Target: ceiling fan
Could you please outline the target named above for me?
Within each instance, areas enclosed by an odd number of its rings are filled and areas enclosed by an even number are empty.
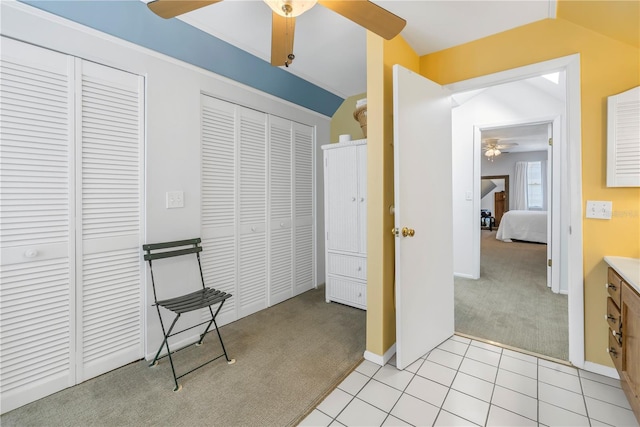
[[[295,18],[304,12],[310,9],[317,3],[339,14],[374,33],[388,40],[400,33],[406,24],[405,20],[368,0],[264,0],[272,10],[272,26],[271,65],[288,67],[294,59],[293,47],[295,24]],[[163,19],[171,18],[221,1],[223,0],[154,0],[147,3],[148,8]]]
[[[499,143],[500,139],[496,138],[487,138],[482,141],[483,148],[484,154],[490,161],[493,161],[495,157],[501,154],[503,152],[500,150],[511,148],[518,145],[517,143]]]

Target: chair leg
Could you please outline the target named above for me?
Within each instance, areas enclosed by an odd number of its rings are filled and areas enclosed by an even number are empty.
[[[217,315],[221,309],[225,301],[223,300],[216,310],[215,314],[214,315],[210,306],[209,309],[212,315],[212,321],[215,326],[215,329],[219,338],[219,339],[223,352],[228,364],[233,364],[235,363],[235,359],[229,359],[227,352],[225,347],[218,327],[217,322],[215,322],[215,319]]]
[[[172,372],[174,379],[175,387],[173,391],[179,391],[181,388],[178,383],[174,365],[170,348],[168,343],[168,339],[179,318],[180,318],[180,314],[177,314],[172,323],[168,331],[165,334],[165,331],[160,313],[158,308],[158,312],[160,319],[160,321],[164,336],[164,339],[155,356],[154,359],[149,366],[151,367],[156,365],[158,359],[162,348],[166,346],[167,352],[169,359]]]

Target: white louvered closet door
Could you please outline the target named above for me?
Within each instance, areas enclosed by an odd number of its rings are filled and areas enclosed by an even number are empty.
[[[201,164],[202,182],[201,186],[202,198],[201,213],[202,247],[201,260],[205,282],[210,287],[232,294],[232,298],[226,300],[216,320],[219,326],[236,320],[237,293],[236,208],[236,109],[235,105],[202,94],[201,99]],[[203,319],[211,319],[210,311],[207,309],[203,311]]]
[[[78,203],[76,204],[79,234],[77,240],[79,260],[77,265],[79,326],[78,331],[78,383],[143,357],[142,266],[140,252],[142,231],[143,109],[143,77],[78,59],[76,59],[76,87],[77,135],[80,139],[77,161]]]
[[[293,296],[293,251],[292,228],[292,160],[293,154],[292,139],[292,122],[275,116],[270,116],[269,133],[269,217],[270,221],[269,234],[269,305],[277,304]]]
[[[70,223],[73,213],[74,189],[71,172],[73,161],[73,116],[72,93],[73,59],[65,55],[2,38],[0,77],[0,175],[1,179],[0,230],[1,245],[0,288],[0,382],[2,411],[6,412],[19,406],[75,384],[74,337],[74,231]]]
[[[267,177],[266,168],[267,114],[237,106],[238,120],[237,137],[239,152],[239,173],[238,192],[239,226],[239,246],[238,250],[239,262],[238,269],[239,279],[237,300],[239,317],[243,317],[267,307],[267,255],[266,212]]]
[[[294,263],[294,296],[310,289],[314,286],[314,262],[315,258],[314,231],[314,184],[313,180],[314,172],[313,164],[315,141],[315,131],[313,127],[293,122],[294,173],[293,178],[294,192],[294,252],[295,256]]]

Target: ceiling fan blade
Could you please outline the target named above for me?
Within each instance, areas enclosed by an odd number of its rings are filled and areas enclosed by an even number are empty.
[[[223,0],[155,0],[147,3],[148,8],[157,15],[165,19],[170,18],[216,3]]]
[[[350,20],[388,40],[392,39],[402,31],[406,24],[405,20],[368,0],[319,0],[318,3],[327,8],[332,10]]]
[[[294,57],[293,55],[293,51],[295,24],[295,17],[284,17],[272,11],[272,30],[271,53],[271,65],[276,66],[287,66],[292,63]]]

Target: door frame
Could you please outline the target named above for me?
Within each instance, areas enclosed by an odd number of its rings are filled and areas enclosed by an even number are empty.
[[[583,286],[584,274],[582,268],[583,257],[582,220],[581,135],[580,54],[571,55],[450,84],[446,86],[452,93],[474,90],[520,80],[558,71],[565,71],[566,83],[566,131],[560,148],[561,168],[559,187],[565,196],[560,202],[559,237],[561,247],[560,264],[568,267],[561,272],[560,281],[568,284],[569,361],[575,366],[581,368],[585,365],[584,344],[584,291]]]
[[[548,227],[548,247],[547,256],[557,268],[547,267],[547,283],[554,293],[559,293],[560,285],[560,273],[562,264],[560,260],[561,255],[560,248],[559,220],[561,216],[560,193],[560,179],[561,173],[560,166],[563,160],[560,150],[564,140],[560,135],[567,132],[560,132],[563,124],[562,116],[548,116],[474,126],[474,137],[473,141],[474,157],[474,185],[473,206],[474,212],[480,212],[481,204],[480,190],[482,153],[482,140],[481,135],[482,131],[505,127],[542,124],[551,124],[554,129],[554,139],[559,143],[548,147],[547,168],[547,179]],[[474,254],[473,267],[473,279],[479,279],[481,268],[481,230],[476,227],[473,232],[472,241]]]

